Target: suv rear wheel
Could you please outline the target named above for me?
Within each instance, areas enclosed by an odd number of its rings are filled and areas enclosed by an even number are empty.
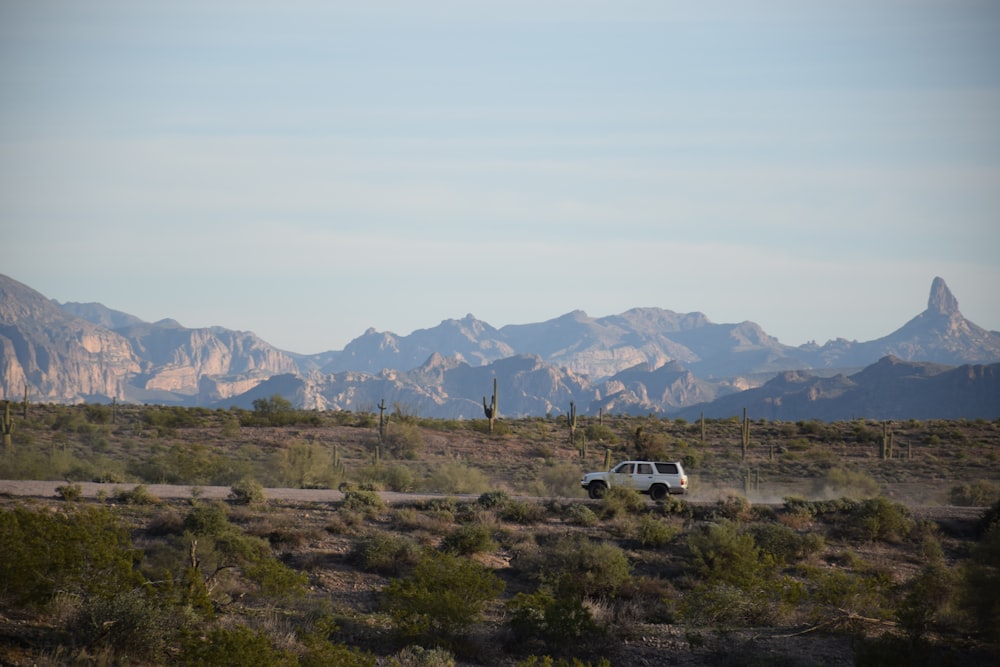
[[[606,495],[607,487],[604,482],[596,481],[590,484],[588,488],[588,494],[591,499],[601,499]]]
[[[661,501],[665,499],[668,494],[668,489],[665,485],[661,484],[655,484],[650,488],[649,493],[652,500],[657,501]]]

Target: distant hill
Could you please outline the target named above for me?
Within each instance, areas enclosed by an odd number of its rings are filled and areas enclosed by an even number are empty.
[[[762,386],[678,411],[675,416],[693,419],[700,417],[727,417],[740,414],[744,407],[751,418],[787,421],[813,420],[832,421],[866,418],[881,420],[917,418],[921,419],[1000,418],[1000,363],[954,367],[928,363],[903,361],[893,356],[888,356],[854,374],[821,377],[798,371],[780,373]]]
[[[851,388],[884,381],[876,371],[859,377],[858,371],[883,359],[929,364],[924,384],[892,384],[898,409],[930,414],[951,397],[910,402],[907,398],[943,387],[952,367],[971,368],[964,373],[982,376],[975,382],[951,385],[953,391],[972,391],[962,399],[969,410],[996,412],[1000,401],[989,402],[990,365],[1000,361],[1000,333],[988,331],[965,319],[942,278],[934,278],[927,309],[887,336],[868,342],[837,340],[797,347],[783,345],[753,322],[715,324],[704,313],[679,313],[658,308],[635,308],[613,316],[593,318],[578,310],[545,322],[494,327],[469,315],[403,336],[370,329],[341,349],[308,356],[280,350],[249,332],[214,327],[189,329],[170,319],[151,323],[96,303],[57,303],[9,277],[0,276],[0,377],[5,397],[20,398],[27,387],[31,400],[56,402],[111,401],[213,406],[252,405],[253,399],[279,394],[304,408],[371,410],[383,399],[428,417],[480,418],[482,394],[490,394],[493,376],[498,380],[501,415],[562,414],[573,400],[582,413],[689,414],[691,409],[726,412],[759,396],[772,412],[801,400],[792,389],[808,388],[818,398],[805,403],[812,416],[843,413],[850,395],[852,415],[895,410],[883,392]]]

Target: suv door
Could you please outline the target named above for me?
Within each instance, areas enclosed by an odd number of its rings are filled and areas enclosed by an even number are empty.
[[[648,491],[654,480],[654,471],[652,463],[637,463],[632,478],[631,487],[639,491]]]
[[[609,480],[611,486],[632,487],[632,478],[635,467],[635,464],[631,462],[622,462],[610,471]]]

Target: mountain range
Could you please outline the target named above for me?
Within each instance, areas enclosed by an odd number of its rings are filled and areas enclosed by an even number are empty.
[[[865,343],[840,339],[794,347],[782,344],[755,323],[717,324],[701,313],[679,313],[658,308],[637,308],[599,319],[577,310],[545,322],[495,327],[470,315],[404,336],[369,329],[341,350],[305,355],[279,350],[250,332],[214,327],[190,329],[171,319],[151,323],[96,303],[58,303],[7,276],[0,275],[0,384],[6,398],[48,402],[132,402],[215,407],[251,407],[254,399],[281,395],[300,408],[370,411],[383,400],[420,416],[462,419],[483,418],[481,399],[490,394],[496,377],[501,414],[510,417],[564,413],[572,400],[582,413],[732,416],[744,407],[762,419],[798,419],[1000,417],[1000,333],[981,328],[962,316],[957,301],[942,278],[933,279],[926,309],[889,335]]]

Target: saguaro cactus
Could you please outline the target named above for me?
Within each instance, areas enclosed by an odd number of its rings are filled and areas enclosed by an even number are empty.
[[[0,431],[3,435],[3,440],[4,448],[8,450],[12,447],[11,435],[13,430],[14,424],[10,410],[10,401],[5,399],[5,404],[3,417],[0,423]]]
[[[747,409],[743,408],[743,418],[741,424],[741,455],[743,460],[746,460],[750,441],[750,424],[747,418]]]
[[[894,434],[890,427],[888,422],[883,422],[882,427],[882,435],[880,449],[880,458],[884,460],[892,459],[894,454]]]
[[[380,403],[377,407],[379,408],[379,442],[380,444],[384,442],[385,430],[385,413],[386,407],[385,402],[383,397]]]
[[[571,445],[575,443],[575,435],[577,427],[577,416],[575,403],[571,400],[569,412],[567,415],[567,421],[570,433],[569,439]]]
[[[493,378],[493,392],[490,403],[488,406],[484,395],[483,400],[483,405],[485,416],[489,422],[488,431],[491,436],[493,434],[495,421],[498,415],[497,383],[497,379]]]

